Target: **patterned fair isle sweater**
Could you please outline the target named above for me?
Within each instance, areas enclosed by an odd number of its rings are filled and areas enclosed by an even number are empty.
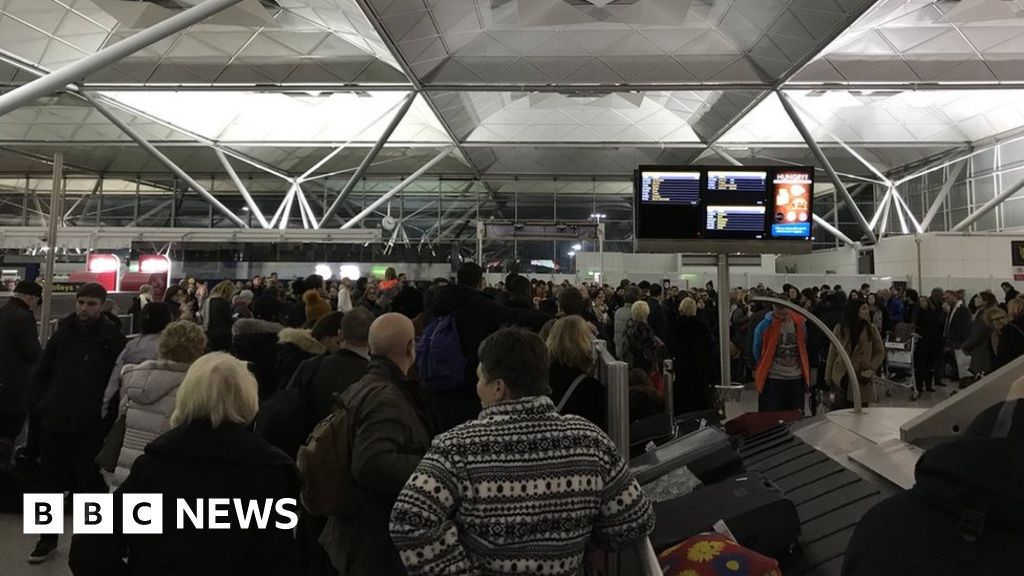
[[[499,404],[484,410],[476,420],[464,424],[434,439],[433,445],[400,494],[391,516],[391,534],[410,576],[498,576],[532,574],[551,576],[576,576],[581,575],[588,542],[605,549],[620,549],[648,535],[654,526],[653,508],[609,438],[596,426],[580,417],[558,414],[549,397],[531,397]]]

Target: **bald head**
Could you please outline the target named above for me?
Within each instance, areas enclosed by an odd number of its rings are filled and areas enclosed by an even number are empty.
[[[411,321],[406,316],[396,313],[387,313],[376,319],[370,327],[368,341],[371,354],[386,357],[400,367],[404,373],[408,371],[415,361],[415,348],[414,344],[415,330]]]

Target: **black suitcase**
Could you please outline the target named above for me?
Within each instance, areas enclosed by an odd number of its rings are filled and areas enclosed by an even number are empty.
[[[689,434],[706,426],[711,426],[720,427],[721,421],[721,416],[717,410],[710,409],[706,410],[694,411],[675,415],[674,419],[679,435]]]
[[[631,460],[630,465],[632,472],[641,485],[648,483],[672,470],[685,466],[705,484],[712,484],[743,472],[744,468],[741,458],[733,448],[727,435],[717,428],[705,428],[676,439]]]
[[[797,544],[800,534],[800,521],[794,504],[771,482],[755,471],[711,486],[700,488],[685,496],[676,499],[654,504],[656,523],[650,538],[656,551],[660,552],[702,532],[710,531],[716,522],[723,520],[741,545],[767,556],[777,559],[787,554],[793,545]]]

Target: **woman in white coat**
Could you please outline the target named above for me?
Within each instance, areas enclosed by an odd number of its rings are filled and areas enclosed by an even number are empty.
[[[160,335],[158,358],[136,365],[126,366],[122,374],[123,386],[120,408],[125,417],[125,435],[114,474],[113,485],[120,485],[127,477],[136,458],[142,454],[147,444],[170,428],[170,419],[175,407],[177,391],[191,364],[204,354],[207,342],[206,336],[197,324],[187,321],[177,321],[168,325]]]

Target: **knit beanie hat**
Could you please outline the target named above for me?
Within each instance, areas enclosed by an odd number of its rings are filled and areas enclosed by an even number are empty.
[[[303,300],[305,304],[306,319],[308,326],[312,326],[322,317],[332,312],[330,304],[326,299],[322,298],[317,290],[307,290],[303,295]]]

